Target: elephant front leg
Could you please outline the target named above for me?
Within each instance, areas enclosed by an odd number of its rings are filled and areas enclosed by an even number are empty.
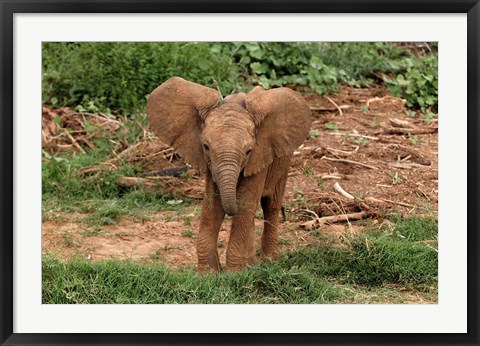
[[[239,271],[245,268],[247,264],[255,262],[255,252],[254,229],[254,217],[255,213],[245,210],[243,212],[239,211],[239,213],[232,218],[232,226],[226,256],[226,262],[227,270],[232,271]]]
[[[198,265],[197,267],[199,271],[207,271],[211,270],[216,271],[220,271],[220,263],[217,248],[218,234],[225,215],[222,206],[220,197],[218,190],[209,173],[207,173],[206,181],[207,185],[206,190],[206,195],[202,207],[199,235],[197,242],[197,249]]]
[[[255,231],[254,222],[256,210],[259,203],[266,173],[264,172],[251,177],[244,178],[237,189],[238,203],[238,213],[232,219],[232,225],[229,242],[227,247],[226,262],[227,270],[232,271],[239,271],[245,268],[247,264],[258,263],[255,252]]]

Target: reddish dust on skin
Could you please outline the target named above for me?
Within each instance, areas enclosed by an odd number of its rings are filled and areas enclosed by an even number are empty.
[[[313,121],[309,139],[295,152],[290,169],[284,200],[287,221],[280,223],[280,248],[285,253],[318,242],[318,235],[328,235],[340,247],[347,235],[361,233],[367,224],[371,227],[390,224],[386,216],[392,213],[408,216],[421,214],[436,215],[438,208],[438,118],[426,122],[421,116],[410,117],[402,100],[388,96],[386,89],[373,87],[361,89],[342,86],[337,94],[333,94],[326,98],[316,94],[302,93],[312,109]],[[163,262],[174,268],[196,265],[195,241],[197,236],[204,179],[198,172],[188,172],[188,177],[166,177],[161,181],[164,191],[174,192],[180,199],[184,196],[195,199],[197,203],[178,212],[168,211],[156,213],[143,222],[122,218],[115,224],[95,228],[79,221],[86,215],[64,214],[47,218],[42,225],[42,251],[64,259],[78,256],[92,260],[116,258],[147,262]],[[83,131],[84,116],[64,108],[54,109],[44,107],[42,122],[44,149],[50,153],[68,150],[78,151],[82,148],[93,146],[95,134]],[[83,172],[88,179],[104,169],[115,170],[117,156],[142,165],[145,172],[185,165],[180,158],[167,146],[157,142],[147,130],[138,145],[126,147],[119,142],[114,156],[104,165],[85,168]],[[313,232],[300,227],[314,216],[323,217],[365,212],[365,220],[324,225]],[[225,254],[228,241],[231,218],[226,217],[219,235],[218,247],[221,262],[225,264]],[[99,116],[94,119],[96,126],[110,131],[124,131],[122,123]],[[74,130],[71,134],[73,140],[67,136],[61,136],[61,130],[52,124],[54,117],[60,117],[62,125]],[[263,225],[260,208],[255,223],[258,248]],[[356,199],[352,200],[337,192],[333,187],[335,182]]]

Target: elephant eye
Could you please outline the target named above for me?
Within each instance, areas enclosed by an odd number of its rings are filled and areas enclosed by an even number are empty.
[[[205,142],[203,145],[205,151],[209,151],[209,147]]]
[[[249,156],[252,151],[252,149],[248,149],[246,152],[247,157],[248,156],[248,154]]]

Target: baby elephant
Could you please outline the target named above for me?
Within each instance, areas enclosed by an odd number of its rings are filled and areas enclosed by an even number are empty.
[[[307,137],[311,123],[311,111],[301,95],[287,88],[265,90],[258,86],[248,93],[233,94],[223,99],[219,91],[173,76],[154,90],[148,98],[147,113],[153,132],[164,142],[174,147],[181,156],[192,166],[206,173],[206,193],[203,203],[199,234],[197,243],[198,269],[220,271],[220,266],[217,245],[219,231],[226,213],[232,217],[232,227],[226,255],[227,271],[241,271],[248,263],[255,263],[265,257],[275,259],[279,253],[278,234],[279,218],[290,162],[294,151]],[[260,258],[256,258],[254,236],[254,218],[259,202],[263,210],[264,222]]]

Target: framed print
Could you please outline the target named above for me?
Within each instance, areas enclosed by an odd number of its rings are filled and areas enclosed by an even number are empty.
[[[1,1],[1,71],[2,129],[1,178],[1,345],[39,344],[421,344],[478,345],[478,337],[478,102],[479,1],[408,2],[320,1],[305,2],[281,1],[80,2],[54,1]]]

